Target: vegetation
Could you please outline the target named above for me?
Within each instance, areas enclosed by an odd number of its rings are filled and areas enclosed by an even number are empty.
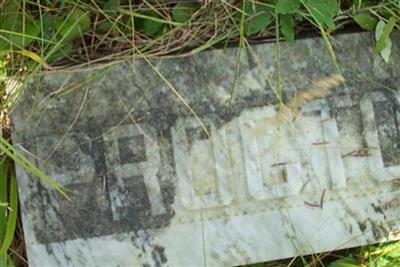
[[[326,253],[319,255],[314,255],[278,261],[267,263],[259,263],[246,266],[247,267],[304,267],[302,266],[311,267],[317,266],[326,267],[392,267],[399,266],[400,262],[400,242],[390,242],[385,244],[344,250],[331,253]]]
[[[248,0],[182,0],[172,1],[150,0],[108,0],[99,1],[59,0],[55,1],[3,0],[0,4],[0,89],[3,135],[0,140],[0,266],[13,266],[16,252],[10,248],[15,230],[18,210],[15,172],[13,168],[14,162],[48,182],[63,194],[62,188],[30,163],[12,146],[7,125],[7,111],[19,90],[6,90],[7,76],[17,80],[20,76],[32,73],[92,64],[113,60],[120,60],[132,58],[169,57],[193,54],[215,46],[224,47],[233,43],[245,48],[255,41],[282,41],[293,42],[295,38],[307,32],[315,32],[323,37],[333,61],[337,66],[334,52],[329,40],[331,34],[344,29],[374,31],[376,38],[375,53],[379,54],[387,61],[390,56],[391,39],[390,35],[393,30],[400,27],[400,2],[396,0]],[[380,247],[370,247],[360,251],[359,255],[351,256],[332,262],[329,267],[376,266],[398,266],[398,242]]]
[[[349,1],[325,0],[244,0],[204,1],[190,0],[164,1],[152,0],[138,1],[118,0],[96,1],[63,0],[57,1],[38,1],[2,0],[0,18],[0,55],[7,63],[7,69],[14,73],[22,69],[37,70],[37,63],[41,68],[48,69],[84,63],[88,64],[107,60],[131,57],[160,56],[195,53],[216,45],[224,46],[230,42],[236,42],[244,46],[251,40],[259,39],[270,40],[281,39],[281,34],[287,42],[292,42],[296,36],[308,31],[317,30],[326,38],[335,31],[357,24],[364,30],[372,31],[378,28],[380,32],[375,51],[380,52],[386,47],[391,31],[399,25],[399,15],[400,5],[397,0],[372,1],[358,0]]]

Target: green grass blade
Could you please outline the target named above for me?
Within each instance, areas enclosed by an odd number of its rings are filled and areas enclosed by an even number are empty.
[[[7,264],[8,259],[8,255],[6,254],[4,255],[0,255],[0,267],[8,267]]]
[[[6,257],[8,258],[7,267],[15,267],[15,265],[10,256]]]
[[[7,188],[8,188],[7,183],[7,165],[5,159],[7,158],[3,157],[2,158],[0,164],[0,203],[6,203],[8,202],[7,195],[8,197]],[[6,211],[7,207],[0,206],[0,245],[4,239],[7,222]]]
[[[6,156],[8,156],[15,161],[15,163],[36,176],[41,179],[55,189],[62,195],[66,198],[69,199],[69,198],[66,193],[61,184],[58,183],[53,180],[45,174],[34,165],[28,160],[16,149],[6,140],[2,137],[0,137],[0,151],[2,151],[8,155]]]
[[[13,170],[11,173],[10,181],[11,181],[10,187],[10,191],[8,217],[6,230],[3,242],[2,243],[0,249],[0,255],[5,255],[7,252],[11,244],[14,237],[14,232],[15,232],[18,210],[18,204],[17,183],[15,173]]]
[[[341,70],[336,57],[333,47],[330,41],[327,33],[323,27],[319,24],[320,31],[324,41],[326,47],[334,65],[338,73],[338,74],[342,74]]]
[[[133,11],[120,8],[118,9],[117,9],[121,14],[130,15],[134,17],[145,19],[152,21],[171,25],[180,27],[185,25],[185,23],[176,22],[171,20],[167,20],[150,16],[143,14],[138,13]]]

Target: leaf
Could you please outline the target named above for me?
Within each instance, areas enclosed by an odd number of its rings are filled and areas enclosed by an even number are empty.
[[[55,27],[55,23],[57,19],[54,15],[49,14],[45,14],[42,19],[43,35],[45,39],[50,40],[54,37],[56,29]]]
[[[316,22],[321,25],[325,25],[329,28],[331,29],[335,27],[333,17],[337,14],[339,10],[339,6],[337,0],[301,0],[303,4],[306,8],[315,21]]]
[[[383,50],[385,50],[386,48],[385,55],[390,54],[390,53],[391,44],[390,35],[394,28],[396,20],[395,17],[391,17],[386,25],[384,21],[380,21],[377,23],[375,32],[375,36],[377,43],[374,49],[374,53],[381,53],[382,57]]]
[[[393,10],[399,10],[396,7],[392,6],[389,8],[388,6],[382,5],[377,10],[378,17],[389,18],[394,15]],[[370,3],[370,6],[374,5]]]
[[[142,13],[144,16],[139,17],[135,17],[135,28],[139,31],[145,34],[154,36],[158,33],[163,29],[165,23],[161,23],[163,22],[156,20],[160,18],[158,14],[155,11],[152,10]],[[154,18],[156,19],[151,19]]]
[[[119,6],[119,0],[109,0],[104,4],[103,11],[106,15],[111,16],[118,13],[116,11]]]
[[[285,37],[286,41],[290,43],[294,41],[294,21],[292,15],[288,14],[286,14],[280,16],[280,23],[281,31]]]
[[[329,13],[332,17],[336,15],[337,15],[340,10],[339,1],[337,0],[323,0],[320,2],[326,2],[328,8],[330,13]]]
[[[58,46],[54,52],[50,55],[47,57],[47,61],[50,62],[55,62],[65,58],[66,57],[73,52],[73,43],[74,42],[70,41],[58,45]]]
[[[172,11],[172,20],[182,23],[189,21],[195,12],[200,8],[200,4],[196,2],[180,1],[174,7]]]
[[[380,53],[381,56],[386,63],[388,63],[391,52],[392,42],[389,36],[390,35],[385,36],[384,32],[387,25],[384,21],[379,21],[376,26],[375,33],[375,38],[377,42],[377,43],[374,49],[374,53]]]
[[[400,257],[400,242],[393,242],[391,243],[387,243],[380,245],[377,247],[373,247],[369,248],[373,251],[369,254],[373,256],[378,256],[385,255],[398,258]]]
[[[96,27],[96,33],[102,34],[106,34],[113,26],[112,22],[111,22],[107,20],[102,22]]]
[[[119,28],[122,29],[125,33],[129,34],[133,34],[132,27],[133,29],[134,24],[136,24],[137,20],[131,15],[125,15],[122,19],[120,23],[118,23],[122,25],[123,26]],[[114,24],[110,22],[110,29],[112,29],[114,25]],[[108,22],[110,21],[105,21]]]
[[[359,263],[358,265],[355,259],[351,257],[345,257],[347,258],[342,258],[338,260],[332,262],[326,267],[360,267]]]
[[[72,11],[64,18],[66,19],[59,21],[56,22],[56,26],[59,30],[59,34],[64,38],[64,41],[72,40],[75,39],[80,36],[90,28],[90,22],[91,24],[90,18],[87,13],[79,9],[76,9]]]
[[[273,10],[269,7],[264,4],[257,3],[250,0],[245,0],[244,7],[244,13],[245,19],[243,27],[244,27],[244,34],[247,36],[257,33],[265,29],[272,21],[272,14]],[[242,14],[237,13],[240,15],[237,19],[240,18]]]
[[[1,10],[0,17],[1,21],[7,17],[11,15],[11,16],[15,16],[18,12],[18,1],[16,0],[12,0],[2,9]]]
[[[278,0],[275,8],[276,13],[281,14],[289,14],[294,12],[298,10],[301,4],[301,1],[299,0]]]
[[[35,41],[40,32],[40,28],[37,22],[33,20],[31,16],[18,13],[19,14],[4,16],[1,22],[0,28],[2,32],[0,32],[0,51],[15,48],[21,48],[25,47]]]
[[[375,28],[378,21],[378,19],[366,13],[360,13],[353,17],[354,21],[363,29],[369,31],[373,31]]]

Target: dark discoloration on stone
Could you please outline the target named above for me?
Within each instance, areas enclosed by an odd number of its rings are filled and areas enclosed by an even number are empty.
[[[380,205],[376,205],[373,203],[371,203],[371,205],[376,213],[382,213],[380,214],[384,215],[384,211],[383,211],[381,206]]]
[[[167,259],[165,255],[165,248],[161,246],[155,245],[157,246],[154,246],[153,250],[151,254],[152,254],[152,258],[155,264],[154,265],[154,266],[159,267],[163,266],[166,262],[167,264]]]
[[[337,119],[338,129],[339,133],[350,130],[354,135],[360,136],[362,140],[360,144],[358,144],[360,149],[364,149],[368,147],[367,146],[364,136],[363,137],[364,127],[362,117],[359,104],[347,107],[336,108],[335,118]]]
[[[126,209],[119,211],[123,214],[123,218],[117,222],[112,219],[108,193],[109,187],[116,179],[111,173],[106,176],[102,175],[96,176],[92,183],[88,183],[68,185],[67,188],[74,192],[71,201],[65,201],[62,196],[55,192],[50,192],[46,189],[39,189],[39,193],[42,199],[46,200],[40,210],[44,213],[43,220],[43,224],[47,225],[46,229],[41,228],[37,228],[37,237],[41,242],[46,243],[63,240],[67,240],[77,236],[85,238],[135,230],[165,227],[168,223],[170,217],[173,216],[173,210],[168,206],[166,214],[158,216],[152,216],[149,209],[150,206],[144,185],[143,177],[139,176],[135,176],[125,179],[125,187],[121,189],[121,194],[129,196]],[[173,195],[175,185],[165,182],[160,185],[163,191],[164,201],[166,205],[170,205],[174,202]],[[52,206],[52,203],[56,203],[61,206]],[[101,170],[100,174],[106,173],[106,170]],[[104,188],[104,179],[107,181]],[[52,213],[50,217],[45,214]]]
[[[136,136],[132,137],[126,137],[120,138],[118,139],[118,143],[119,157],[121,164],[125,164],[131,162],[139,162],[146,161],[145,147],[144,140],[144,136]]]
[[[358,222],[359,229],[363,232],[365,231],[367,227],[365,222]]]
[[[387,238],[389,234],[388,228],[387,230],[384,225],[379,225],[371,219],[368,219],[369,225],[370,223],[370,228],[373,234],[374,239],[376,240],[380,240],[383,238]]]
[[[374,104],[374,108],[376,116],[377,125],[379,136],[380,141],[381,149],[383,153],[383,159],[385,166],[391,166],[400,164],[400,160],[399,156],[400,150],[400,132],[399,123],[400,113],[399,104],[397,99],[390,98],[388,101],[380,102]]]

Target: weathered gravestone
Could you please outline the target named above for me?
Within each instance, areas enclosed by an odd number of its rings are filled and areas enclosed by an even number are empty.
[[[287,103],[310,86],[310,79],[315,80],[337,72],[322,40],[318,38],[298,41],[294,45],[280,44],[281,88],[277,83],[275,44],[254,45],[237,73],[237,49],[214,50],[187,58],[151,61],[163,77],[144,61],[125,62],[103,68],[46,74],[32,81],[11,114],[15,125],[14,142],[41,170],[73,192],[70,202],[37,178],[18,167],[19,187],[28,257],[31,266],[231,266],[332,250],[399,238],[400,169],[399,94],[397,90],[400,86],[400,44],[394,44],[390,63],[386,64],[372,53],[373,41],[369,33],[336,36],[334,43],[337,58],[346,83],[334,89],[327,97],[305,101],[296,115],[280,116],[282,103]]]

